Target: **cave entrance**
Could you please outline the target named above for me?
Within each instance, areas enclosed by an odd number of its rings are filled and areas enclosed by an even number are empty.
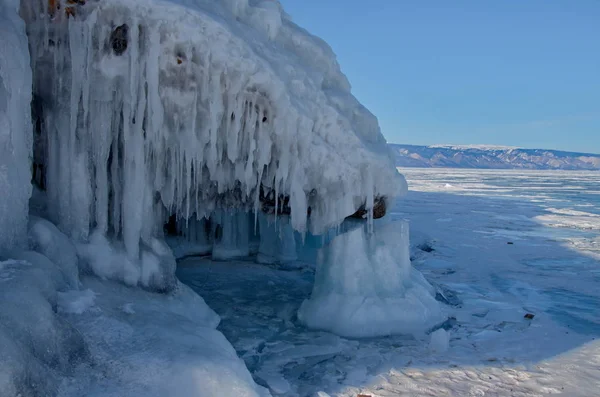
[[[199,219],[194,215],[187,219],[171,215],[163,227],[167,242],[179,261],[192,256],[208,257],[217,261],[240,260],[248,260],[263,264],[283,264],[292,266],[296,263],[305,262],[310,262],[314,263],[318,250],[325,240],[325,236],[314,236],[309,233],[301,234],[292,228],[289,216],[268,214],[262,211],[258,212],[228,209],[215,211],[208,217],[203,217]]]

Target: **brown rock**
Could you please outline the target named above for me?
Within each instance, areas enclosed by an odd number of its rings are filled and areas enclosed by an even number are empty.
[[[385,198],[383,197],[376,197],[374,201],[373,212],[373,218],[376,219],[382,218],[386,213],[387,208]],[[368,211],[365,205],[363,205],[353,214],[349,216],[352,218],[363,219],[367,217]]]
[[[128,24],[123,24],[114,29],[110,36],[110,40],[111,46],[113,50],[116,55],[121,55],[127,50],[128,44]]]
[[[59,8],[59,4],[58,0],[48,0],[48,14],[52,17],[54,17],[55,14],[57,9]]]

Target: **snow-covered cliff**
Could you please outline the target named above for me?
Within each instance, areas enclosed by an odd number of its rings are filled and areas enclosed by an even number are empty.
[[[424,167],[471,168],[494,169],[535,169],[539,170],[550,169],[577,170],[600,170],[600,155],[594,154],[538,149],[525,149],[521,148],[478,145],[457,146],[447,145],[419,146],[415,145],[389,144],[394,153],[397,167]]]
[[[261,193],[277,199],[286,197],[294,230],[319,232],[338,224],[365,203],[370,207],[375,197],[394,197],[405,188],[402,178],[396,174],[375,117],[356,100],[329,47],[289,21],[277,1],[201,1],[166,2],[105,0],[80,3],[46,12],[47,1],[24,2],[22,12],[27,22],[34,70],[35,116],[40,119],[39,157],[33,161],[44,165],[52,219],[74,238],[86,240],[92,230],[122,236],[128,253],[137,257],[140,245],[158,233],[171,215],[184,218],[209,216],[214,209],[223,207],[257,211]],[[307,225],[309,207],[312,221]]]

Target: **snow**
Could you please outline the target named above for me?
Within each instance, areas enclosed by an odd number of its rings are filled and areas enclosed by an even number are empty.
[[[62,313],[75,314],[81,314],[94,306],[96,296],[94,292],[88,289],[81,291],[76,291],[58,292],[58,311]]]
[[[75,247],[69,238],[60,231],[50,222],[44,219],[34,216],[30,216],[28,228],[28,236],[30,248],[42,254],[59,267],[68,283],[71,288],[77,289],[79,285],[79,273],[77,253]]]
[[[131,303],[126,303],[122,306],[122,310],[124,313],[131,314],[135,314],[135,309],[134,311],[133,304]]]
[[[345,222],[339,230],[325,236],[306,235],[306,246],[296,245],[300,256],[317,249],[344,257],[340,246],[365,247],[346,250],[380,270],[390,266],[378,281],[370,273],[365,279],[376,290],[393,284],[397,270],[411,271],[412,277],[399,277],[404,286],[425,290],[430,298],[433,293],[449,319],[423,332],[356,339],[306,327],[298,313],[305,300],[313,299],[315,272],[336,262],[320,262],[317,269],[301,260],[295,268],[257,264],[250,259],[217,262],[206,258],[188,258],[180,263],[177,275],[207,300],[179,282],[168,294],[154,292],[83,274],[79,291],[70,290],[61,268],[39,252],[14,253],[14,259],[0,262],[0,358],[0,395],[55,394],[62,396],[178,395],[261,396],[273,395],[292,396],[400,395],[404,394],[530,396],[561,393],[576,396],[594,395],[599,377],[600,325],[596,310],[600,301],[597,288],[599,255],[597,230],[577,229],[565,224],[546,224],[539,221],[541,214],[595,219],[598,195],[586,195],[600,180],[598,174],[565,173],[558,189],[554,173],[523,174],[473,171],[411,170],[406,172],[414,190],[389,213],[392,219],[373,222],[374,236],[367,234],[368,225]],[[167,248],[156,243],[151,252],[162,253]],[[409,231],[403,219],[410,220],[410,249],[406,235]],[[449,192],[443,187],[447,182],[458,188]],[[418,272],[410,270],[409,253]],[[340,284],[343,292],[353,285]]]
[[[564,209],[548,208],[546,214],[537,216],[535,219],[541,223],[554,227],[559,227],[572,228],[582,230],[600,230],[600,214],[593,213],[585,211]]]
[[[261,190],[275,199],[275,206],[281,210],[284,198],[289,197],[290,224],[295,231],[321,233],[339,224],[362,205],[372,203],[375,196],[392,198],[406,191],[406,181],[393,169],[393,162],[375,117],[350,94],[350,87],[329,46],[292,23],[282,11],[278,1],[204,1],[168,2],[107,0],[74,7],[76,16],[69,18],[59,9],[51,19],[41,2],[25,3],[22,12],[27,23],[34,68],[34,90],[47,137],[45,146],[50,218],[71,238],[84,244],[96,232],[110,239],[119,235],[130,261],[139,260],[144,243],[161,236],[163,226],[172,214],[182,221],[210,217],[223,228],[223,244],[213,245],[213,257],[223,259],[248,255],[235,230],[228,228],[230,215],[244,222],[244,212],[261,210]],[[126,48],[115,46],[117,36],[127,38]]]
[[[599,295],[598,174],[409,171],[413,191],[393,208],[392,199],[406,191],[406,180],[396,171],[375,117],[356,101],[330,47],[291,22],[276,0],[101,1],[54,9],[45,2],[22,2],[20,13],[25,19],[31,57],[16,0],[0,0],[0,190],[4,195],[0,210],[0,395],[115,396],[222,396],[389,395],[426,393],[432,395],[591,395],[597,391],[600,347]],[[361,205],[370,210],[381,197],[387,201],[391,220],[374,221],[371,210],[362,221],[347,220]],[[36,180],[47,192],[35,191],[28,220],[32,156]],[[211,253],[211,258],[185,259],[177,269],[175,256]],[[165,243],[164,230],[175,230],[168,240],[175,252]],[[544,164],[554,167],[563,164],[553,157]],[[30,104],[36,128],[31,129]],[[586,155],[577,161],[593,164]]]
[[[436,145],[430,145],[427,147],[434,148],[443,148],[459,150],[466,149],[492,150],[501,150],[522,149],[517,146],[489,145],[482,144],[466,145],[458,145],[438,144]]]
[[[55,394],[60,381],[60,374],[86,356],[85,342],[69,322],[57,315],[54,310],[58,301],[57,291],[65,289],[67,285],[59,268],[42,255],[35,253],[24,253],[20,256],[27,260],[10,260],[1,262],[0,271],[0,342],[0,395],[5,396],[30,395],[46,395]]]
[[[0,69],[0,191],[2,195],[0,202],[0,255],[18,247],[26,247],[26,230],[28,210],[28,200],[31,194],[30,174],[32,139],[32,133],[30,111],[32,77],[24,23],[18,16],[19,1],[15,0],[0,0],[0,7]]]
[[[178,283],[172,292],[159,294],[90,276],[82,276],[80,290],[70,289],[60,268],[39,252],[26,251],[13,254],[15,259],[0,262],[0,396],[50,395],[63,396],[163,396],[269,396],[268,392],[256,384],[230,344],[216,328],[220,320],[218,315],[207,306],[203,299],[184,285]]]
[[[154,238],[150,239],[148,246],[142,245],[140,260],[132,259],[127,255],[123,246],[117,242],[112,243],[99,232],[95,231],[90,237],[89,243],[78,244],[77,251],[82,262],[81,266],[84,270],[92,273],[104,279],[117,280],[131,286],[138,286],[157,291],[170,291],[176,287],[176,280],[174,274],[176,264],[174,256],[166,244]]]
[[[395,155],[396,165],[402,167],[440,167],[478,169],[521,169],[540,170],[544,169],[553,170],[600,170],[600,155],[596,154],[582,153],[542,149],[528,149],[513,147],[486,145],[438,145],[426,146],[395,144],[389,144]]]
[[[408,244],[408,227],[407,223],[387,224],[376,228],[374,236],[370,236],[363,226],[363,222],[357,222],[357,227],[353,230],[338,236],[321,251],[315,277],[315,282],[311,297],[301,305],[298,315],[299,320],[311,328],[328,330],[340,335],[350,337],[371,337],[395,334],[419,334],[444,321],[445,317],[438,302],[434,299],[434,289],[410,264]]]
[[[53,287],[50,289],[55,289],[59,291],[63,291],[67,290],[71,287],[65,275],[58,266],[45,256],[35,251],[21,251],[11,253],[11,260],[21,261],[21,263],[35,264],[36,268],[45,275],[46,282],[50,282]],[[53,305],[56,303],[54,298],[50,301]],[[48,293],[53,296],[53,291]],[[29,268],[32,265],[28,265]]]
[[[431,333],[430,338],[429,349],[433,351],[438,353],[442,353],[448,350],[449,346],[449,340],[450,338],[448,332],[443,329],[439,329]]]
[[[10,377],[3,378],[2,393],[70,396],[89,395],[176,395],[263,396],[269,392],[255,384],[244,363],[216,327],[220,319],[199,296],[175,279],[176,258],[163,237],[174,217],[177,237],[168,238],[183,254],[197,252],[209,245],[213,260],[249,257],[261,248],[258,223],[265,213],[286,215],[263,227],[263,256],[274,263],[296,262],[297,240],[327,234],[360,208],[371,210],[377,200],[389,202],[406,191],[406,181],[396,171],[375,117],[354,98],[330,47],[291,22],[277,1],[110,1],[69,4],[22,1],[19,11],[25,22],[28,42],[14,1],[2,0],[0,18],[9,22],[9,37],[0,52],[0,137],[2,145],[1,189],[11,193],[0,211],[0,222],[7,232],[0,236],[0,252],[16,260],[3,262],[1,281],[10,285],[1,292],[10,296],[2,310],[2,336],[7,356],[14,357]],[[287,382],[267,374],[266,383],[280,393],[291,389]],[[29,205],[31,156],[34,181],[39,187]],[[284,309],[280,314],[289,322],[294,313]],[[312,356],[314,348],[291,355]],[[62,345],[71,337],[73,353]],[[27,314],[18,316],[29,304],[33,307]],[[26,217],[29,206],[36,216]],[[27,374],[32,367],[38,376]]]
[[[468,149],[491,150],[502,150],[521,149],[520,147],[514,146],[499,145],[481,144],[460,145],[442,144],[437,144],[433,145],[429,145],[428,147],[433,148],[447,148],[457,150]]]
[[[199,296],[180,283],[174,293],[158,294],[87,276],[82,278],[83,287],[95,295],[95,306],[84,311],[64,315],[81,334],[89,347],[91,361],[81,363],[62,381],[59,396],[162,396],[268,396],[267,392],[255,384],[245,366],[229,343],[220,332],[214,329],[220,320]],[[81,298],[75,298],[74,302],[80,302]]]

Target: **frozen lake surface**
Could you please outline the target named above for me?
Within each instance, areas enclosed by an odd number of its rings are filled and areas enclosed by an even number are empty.
[[[314,274],[313,265],[300,263],[284,268],[259,265],[251,261],[217,262],[201,258],[188,258],[179,264],[177,276],[199,293],[222,318],[219,328],[232,344],[258,383],[268,387],[273,395],[296,396],[355,396],[359,393],[375,396],[596,396],[600,387],[600,198],[600,172],[484,171],[480,170],[402,169],[409,183],[410,194],[397,202],[390,216],[410,221],[412,262],[438,290],[438,300],[444,302],[449,319],[443,326],[451,336],[448,349],[427,335],[421,337],[401,336],[354,340],[307,329],[297,321],[296,314],[301,302],[310,295]]]

